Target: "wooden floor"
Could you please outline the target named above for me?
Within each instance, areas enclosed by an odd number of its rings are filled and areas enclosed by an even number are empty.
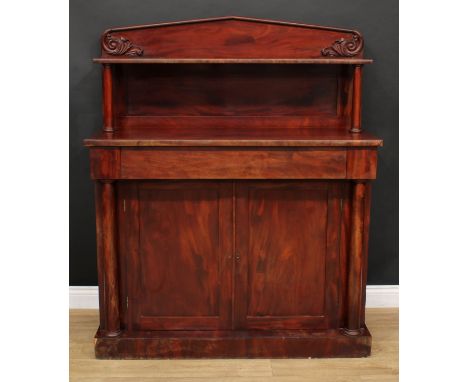
[[[96,310],[70,310],[70,381],[75,382],[122,382],[126,381],[157,382],[165,381],[172,382],[303,382],[317,381],[324,382],[351,382],[358,381],[377,382],[398,381],[398,309],[368,309],[366,321],[373,338],[372,356],[368,358],[354,359],[297,359],[285,360],[281,359],[243,360],[228,359],[224,360],[95,360],[93,350],[93,339],[98,323],[98,314]]]

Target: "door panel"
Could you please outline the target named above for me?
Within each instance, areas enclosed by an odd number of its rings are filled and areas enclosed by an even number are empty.
[[[339,232],[341,187],[338,183],[307,182],[241,182],[236,185],[236,283],[235,306],[235,326],[239,328],[274,329],[327,328],[336,326],[338,314],[338,298]]]
[[[129,257],[128,271],[129,315],[131,328],[135,330],[220,329],[231,328],[232,242],[232,182],[135,182],[127,186],[125,217],[131,224],[124,224],[129,230],[125,237]]]

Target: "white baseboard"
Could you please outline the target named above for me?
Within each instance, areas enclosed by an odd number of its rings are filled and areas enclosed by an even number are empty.
[[[69,309],[99,309],[98,286],[69,286]]]
[[[399,307],[399,285],[372,285],[367,287],[366,294],[367,294],[366,301],[366,307],[370,308]],[[98,309],[98,290],[97,286],[69,286],[69,309]]]
[[[399,307],[399,285],[368,285],[366,289],[366,307],[371,308],[395,308]]]

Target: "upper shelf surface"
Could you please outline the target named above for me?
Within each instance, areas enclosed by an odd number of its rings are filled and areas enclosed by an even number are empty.
[[[101,57],[94,61],[102,63],[295,63],[328,64],[360,64],[373,62],[363,58],[364,40],[359,31],[332,27],[231,16],[226,17],[127,27],[110,29],[104,32],[101,39]]]
[[[157,58],[96,58],[92,60],[97,63],[120,64],[332,64],[336,65],[340,64],[357,65],[369,64],[374,63],[372,59],[341,58],[331,59],[318,59],[320,58],[312,59],[246,59],[226,58],[222,59],[216,58],[200,58],[196,59],[184,58],[167,59]]]
[[[90,139],[84,140],[85,146],[127,146],[131,147],[140,146],[273,146],[344,147],[375,147],[382,146],[383,141],[367,133],[352,134],[343,129],[291,128],[268,128],[264,127],[255,129],[209,128],[196,129],[179,127],[180,128],[145,128],[121,130],[111,134],[101,133]]]

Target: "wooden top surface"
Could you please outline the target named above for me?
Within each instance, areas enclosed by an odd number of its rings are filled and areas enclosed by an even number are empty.
[[[285,147],[289,146],[312,147],[378,147],[383,145],[383,141],[367,133],[352,134],[342,129],[329,129],[307,128],[294,129],[274,128],[241,129],[219,128],[206,128],[198,129],[181,127],[179,128],[147,128],[123,130],[112,133],[100,133],[92,138],[84,140],[85,146],[104,146],[147,147],[170,146],[175,147],[180,146],[184,147],[193,146],[203,147],[230,146],[236,147],[243,146],[272,146]]]
[[[104,64],[110,64],[306,64],[351,65],[361,65],[374,63],[372,59],[340,58],[333,58],[329,59],[325,58],[297,59],[283,59],[279,58],[273,59],[247,59],[225,58],[196,58],[198,59],[184,58],[165,59],[163,58],[95,58],[92,62]]]

